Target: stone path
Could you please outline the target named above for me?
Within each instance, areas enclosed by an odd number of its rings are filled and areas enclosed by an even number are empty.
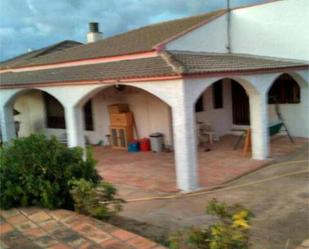
[[[0,248],[23,249],[38,249],[42,248],[49,249],[68,249],[72,248],[87,249],[94,249],[98,248],[111,249],[163,249],[165,248],[149,240],[101,221],[66,210],[57,210],[53,211],[35,208],[24,208],[20,209],[13,209],[0,212]]]

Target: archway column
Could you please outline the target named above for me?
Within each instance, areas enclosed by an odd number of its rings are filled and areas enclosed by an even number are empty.
[[[269,140],[269,130],[268,125],[269,127],[268,116],[268,103],[267,92],[262,92],[258,94],[251,94],[249,99],[250,103],[250,117],[251,123],[252,145],[252,158],[254,159],[261,160],[266,159],[269,155],[269,149],[270,145]]]
[[[84,131],[83,113],[81,107],[71,106],[65,106],[65,114],[66,126],[67,136],[68,146],[71,147],[77,147],[75,146],[85,147],[85,140],[83,131]]]
[[[1,126],[2,138],[3,142],[6,142],[12,139],[16,138],[16,129],[14,119],[13,108],[11,105],[7,105],[5,106],[1,106],[0,109],[0,118]]]
[[[186,88],[183,82],[183,86],[178,88],[179,92],[177,94],[178,99],[172,107],[173,132],[174,138],[175,158],[177,187],[182,190],[188,192],[194,190],[198,188],[198,176],[197,143],[196,132],[195,115],[193,107],[192,98],[189,92],[186,92]]]

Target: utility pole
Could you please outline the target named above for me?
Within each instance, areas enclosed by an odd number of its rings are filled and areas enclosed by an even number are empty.
[[[226,46],[228,53],[231,53],[231,15],[230,0],[226,0],[227,2],[227,46]]]

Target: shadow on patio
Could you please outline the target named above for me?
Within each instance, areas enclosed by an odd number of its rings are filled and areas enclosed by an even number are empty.
[[[117,150],[106,147],[94,147],[94,151],[95,157],[98,161],[97,168],[99,172],[106,180],[111,182],[119,189],[120,195],[124,198],[136,198],[150,194],[154,194],[158,195],[163,194],[177,192],[174,159],[174,154],[171,152],[165,152],[157,153],[149,152],[129,153],[124,150]],[[277,161],[302,147],[308,140],[304,138],[295,138],[295,144],[293,144],[284,136],[276,136],[271,139],[271,159],[261,161],[250,159],[250,154],[246,157],[242,155],[242,145],[236,150],[232,149],[238,137],[230,135],[226,135],[222,139],[211,146],[211,151],[205,152],[203,148],[199,148],[199,183],[202,188],[212,188],[216,186],[227,182],[264,166],[270,162]]]

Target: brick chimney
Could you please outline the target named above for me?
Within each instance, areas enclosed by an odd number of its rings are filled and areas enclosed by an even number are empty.
[[[96,22],[90,22],[89,25],[89,32],[87,34],[87,43],[91,43],[96,42],[102,39],[102,32],[99,31],[99,24]]]

